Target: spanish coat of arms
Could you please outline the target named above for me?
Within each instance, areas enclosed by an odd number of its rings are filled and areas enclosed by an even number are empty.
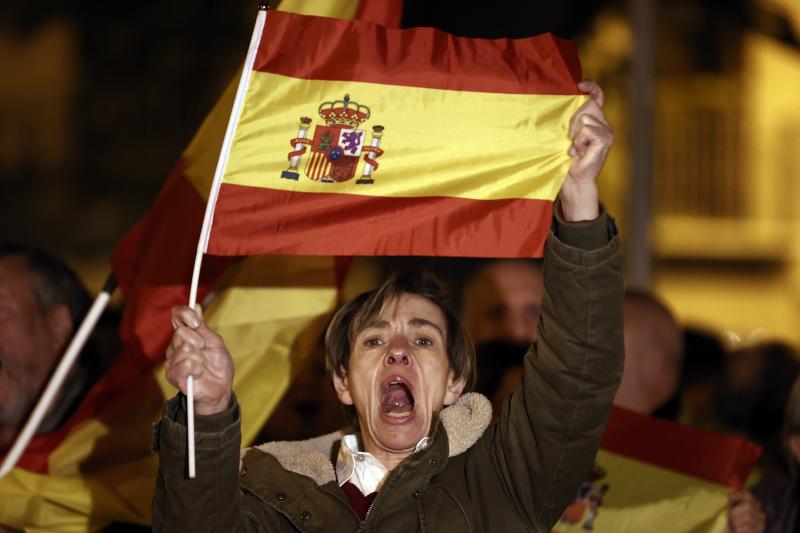
[[[347,181],[355,177],[358,164],[363,154],[365,163],[357,184],[374,184],[373,174],[379,166],[375,159],[384,153],[380,146],[384,128],[379,125],[373,126],[370,144],[366,143],[367,131],[357,128],[370,118],[370,108],[351,100],[348,94],[343,99],[330,102],[323,102],[317,111],[326,124],[316,126],[312,137],[307,137],[312,121],[310,117],[300,117],[298,136],[290,141],[293,149],[288,155],[289,167],[281,173],[281,178],[299,180],[298,169],[309,146],[311,154],[306,158],[305,175],[313,181],[336,183]]]

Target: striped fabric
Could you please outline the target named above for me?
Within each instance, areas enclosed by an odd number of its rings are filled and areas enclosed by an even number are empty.
[[[549,226],[553,203],[569,166],[567,129],[569,118],[586,98],[576,88],[581,73],[573,44],[547,34],[522,40],[486,40],[459,38],[429,28],[391,29],[369,23],[282,13],[268,13],[216,204],[208,254],[238,255],[266,253],[320,255],[413,255],[510,257],[540,255]]]
[[[670,533],[701,532],[709,533],[726,531],[729,491],[743,486],[761,451],[760,447],[739,437],[710,432],[650,417],[614,406],[609,419],[595,466],[589,478],[579,489],[576,497],[554,529],[555,533],[573,533],[589,531],[600,533],[629,533],[647,531]]]

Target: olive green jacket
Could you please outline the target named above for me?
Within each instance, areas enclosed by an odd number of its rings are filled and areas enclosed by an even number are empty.
[[[476,394],[465,395],[456,405],[444,409],[434,423],[428,447],[411,455],[387,476],[364,521],[359,520],[335,479],[334,465],[341,435],[334,434],[296,443],[273,443],[246,451],[240,464],[240,435],[238,406],[211,417],[196,417],[197,478],[189,481],[185,474],[185,417],[180,398],[171,400],[156,433],[161,462],[152,512],[154,531],[189,532],[377,531],[390,533],[435,532],[549,532],[590,472],[623,367],[622,288],[618,238],[609,217],[602,215],[597,221],[575,224],[555,222],[545,250],[544,271],[545,293],[539,325],[539,341],[526,353],[522,383],[506,403],[497,424],[489,425],[491,410],[486,399]]]

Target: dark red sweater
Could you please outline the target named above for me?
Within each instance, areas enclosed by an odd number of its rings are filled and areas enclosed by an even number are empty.
[[[364,496],[358,487],[348,481],[341,487],[347,496],[351,506],[360,518],[361,520],[365,519],[368,510],[377,495],[377,491],[365,496]]]

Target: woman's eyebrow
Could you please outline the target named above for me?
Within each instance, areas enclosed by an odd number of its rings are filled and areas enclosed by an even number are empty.
[[[369,329],[375,328],[380,329],[384,329],[389,327],[389,322],[385,320],[378,319],[376,318],[365,325],[362,331]]]
[[[445,337],[444,333],[440,327],[434,323],[426,319],[420,318],[413,318],[409,321],[409,325],[417,327],[425,326],[429,326],[437,330],[441,337]]]

